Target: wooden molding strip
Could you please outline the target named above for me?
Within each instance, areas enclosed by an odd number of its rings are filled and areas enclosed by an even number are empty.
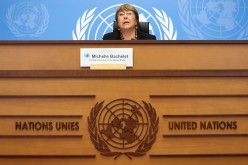
[[[225,98],[228,97],[248,97],[248,94],[177,94],[179,95],[175,94],[157,94],[155,95],[150,95],[151,98],[188,98],[186,97],[192,98],[197,97],[195,98],[200,97],[225,97]]]
[[[190,117],[248,117],[248,114],[167,114],[162,116],[164,117],[162,118],[167,118],[174,117],[172,118],[176,117],[178,118],[181,117],[179,118]]]
[[[95,78],[96,77],[248,77],[248,69],[234,70],[127,70],[123,71],[117,70],[95,70],[84,69],[80,70],[0,70],[0,78],[74,78],[91,77]]]
[[[66,154],[54,155],[40,155],[34,154],[36,155],[0,155],[0,158],[94,158],[97,156],[95,155],[75,155],[77,154],[71,155]]]
[[[0,135],[0,138],[81,138],[84,136],[82,135]]]
[[[84,116],[82,115],[0,115],[0,118],[81,118]]]
[[[164,134],[163,137],[166,138],[179,138],[183,137],[181,138],[190,137],[247,137],[248,135],[248,134]]]
[[[2,45],[10,45],[33,44],[47,44],[51,45],[56,44],[81,44],[79,45],[86,44],[247,44],[248,42],[247,40],[1,40],[0,43]]]
[[[18,95],[0,95],[0,98],[50,98],[54,97],[63,98],[69,98],[73,97],[80,98],[94,98],[97,96],[95,95],[87,95],[83,94],[79,95],[70,94],[58,95],[25,95],[22,94]]]
[[[151,154],[150,157],[153,158],[166,157],[170,158],[171,157],[248,157],[248,153],[228,153],[224,154],[226,153],[221,154],[217,153],[216,154],[214,153],[210,154]]]

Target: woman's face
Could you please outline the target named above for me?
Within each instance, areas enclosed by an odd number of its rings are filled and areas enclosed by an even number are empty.
[[[118,13],[118,25],[121,30],[134,29],[137,23],[134,12],[132,11],[122,11]]]

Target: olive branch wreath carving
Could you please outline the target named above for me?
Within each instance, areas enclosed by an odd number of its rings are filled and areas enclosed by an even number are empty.
[[[114,160],[115,159],[122,155],[126,155],[129,159],[132,159],[131,155],[132,156],[137,157],[145,155],[147,151],[151,149],[152,146],[156,139],[156,135],[158,131],[158,128],[159,118],[158,118],[155,110],[150,103],[147,103],[143,101],[144,107],[148,114],[150,118],[150,124],[149,131],[146,138],[144,140],[137,148],[134,152],[112,152],[109,148],[107,144],[102,140],[98,133],[96,125],[97,120],[96,119],[99,113],[103,106],[104,101],[103,101],[99,103],[96,103],[94,107],[91,110],[90,115],[88,118],[88,132],[89,130],[91,140],[98,151],[100,151],[101,155],[112,157],[110,156],[114,156]]]

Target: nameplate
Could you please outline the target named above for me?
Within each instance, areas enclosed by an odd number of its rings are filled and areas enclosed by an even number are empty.
[[[89,67],[93,65],[102,64],[108,64],[112,65],[119,64],[124,65],[127,67],[133,67],[133,48],[81,48],[80,51],[80,66],[83,67]]]

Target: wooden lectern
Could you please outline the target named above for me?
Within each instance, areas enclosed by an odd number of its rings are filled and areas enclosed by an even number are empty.
[[[0,164],[37,165],[45,164],[76,165],[88,164],[95,165],[101,164],[112,165],[130,164],[145,165],[177,164],[190,165],[217,165],[221,164],[230,165],[236,164],[245,165],[248,161],[248,41],[123,41],[0,41]],[[134,58],[134,67],[123,70],[91,70],[87,68],[80,68],[80,48],[133,48]]]

